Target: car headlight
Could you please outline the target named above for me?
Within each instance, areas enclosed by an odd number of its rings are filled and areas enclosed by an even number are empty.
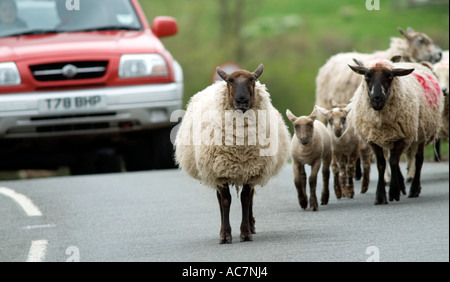
[[[144,77],[151,76],[168,76],[169,74],[168,68],[165,59],[161,55],[153,54],[129,54],[121,56],[119,68],[119,77],[124,78]]]
[[[3,86],[9,86],[20,85],[21,83],[21,78],[17,67],[15,63],[13,62],[6,62],[4,63],[0,63],[0,87]]]

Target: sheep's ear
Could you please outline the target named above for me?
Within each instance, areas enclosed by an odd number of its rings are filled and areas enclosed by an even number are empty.
[[[405,31],[401,28],[398,28],[398,30],[403,37],[408,40],[411,40],[411,38],[409,34],[407,34],[409,33]],[[410,29],[409,27],[408,30]]]
[[[402,58],[402,56],[400,55],[396,55],[392,57],[391,57],[390,61],[394,63],[400,62]]]
[[[286,115],[291,122],[294,123],[297,119],[298,118],[294,115],[292,113],[288,108],[286,111]]]
[[[426,67],[430,69],[431,70],[433,70],[433,65],[428,62],[424,61],[422,61],[421,64]]]
[[[351,110],[352,108],[352,104],[350,103],[348,104],[347,104],[345,108],[344,107],[344,111],[346,112],[347,116],[348,114]]]
[[[227,81],[228,75],[225,71],[223,71],[218,65],[216,69],[216,70],[219,76],[225,81]]]
[[[255,75],[255,79],[257,80],[259,78],[263,71],[263,64],[260,64],[256,70],[255,70],[253,74]]]
[[[363,67],[364,67],[364,64],[359,60],[355,58],[353,58],[353,60],[358,66]]]
[[[410,35],[410,33],[415,33],[415,30],[410,27],[409,28],[408,26],[407,31]]]
[[[365,74],[367,70],[367,68],[360,66],[354,66],[348,65],[354,72],[361,75],[365,75]]]
[[[333,108],[338,107],[339,104],[333,99],[330,99],[330,103],[332,107]]]
[[[395,76],[404,76],[408,75],[414,71],[414,69],[395,69],[392,72],[394,77]]]
[[[318,106],[316,106],[317,109],[319,113],[325,116],[325,118],[328,114],[330,112],[326,109],[322,107]]]
[[[318,109],[316,108],[319,106],[315,106],[312,112],[309,117],[310,119],[315,120],[317,116]]]

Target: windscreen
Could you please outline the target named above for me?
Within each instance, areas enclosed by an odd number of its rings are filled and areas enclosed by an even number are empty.
[[[142,25],[130,0],[0,0],[0,37],[4,37],[31,34],[42,34],[54,32],[69,32],[99,30],[116,30],[114,29],[138,30],[142,29]]]

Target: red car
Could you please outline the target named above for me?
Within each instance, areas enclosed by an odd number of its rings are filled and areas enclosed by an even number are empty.
[[[53,168],[61,166],[69,166],[73,174],[138,170],[173,167],[173,147],[170,140],[170,132],[174,124],[170,122],[171,112],[182,108],[183,74],[181,67],[164,47],[159,38],[176,34],[178,29],[176,20],[170,17],[156,17],[150,26],[137,0],[0,0],[0,170],[31,168]]]

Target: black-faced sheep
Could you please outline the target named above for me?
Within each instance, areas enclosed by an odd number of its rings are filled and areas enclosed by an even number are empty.
[[[224,81],[217,82],[192,97],[189,103],[175,140],[175,158],[181,169],[205,185],[216,189],[221,215],[220,243],[232,243],[232,237],[229,216],[231,201],[229,186],[234,185],[238,190],[241,186],[242,221],[240,228],[240,241],[252,241],[252,235],[255,231],[255,221],[253,215],[253,198],[255,185],[263,186],[274,176],[279,172],[286,163],[289,156],[288,148],[290,139],[288,130],[279,112],[272,106],[269,94],[264,86],[258,80],[264,69],[261,64],[253,73],[245,70],[238,70],[228,74],[218,67],[217,72]]]
[[[430,69],[420,64],[414,63],[393,63],[387,60],[378,60],[366,63],[366,66],[349,66],[353,71],[364,76],[353,97],[352,103],[352,117],[351,121],[359,135],[370,144],[377,158],[378,180],[375,204],[387,204],[387,200],[383,176],[386,168],[386,161],[383,152],[383,148],[389,149],[390,154],[389,161],[391,172],[389,195],[389,201],[400,199],[400,191],[405,190],[405,184],[399,165],[400,156],[408,147],[413,146],[417,148],[415,158],[416,171],[410,188],[409,197],[418,197],[421,190],[420,175],[424,157],[424,146],[433,141],[441,125],[440,117],[443,105],[443,101],[441,91],[434,75]]]
[[[313,111],[309,116],[297,117],[288,110],[285,113],[294,126],[295,133],[291,142],[291,156],[293,164],[294,180],[298,195],[298,200],[301,208],[306,209],[308,204],[308,200],[306,190],[307,178],[305,170],[305,165],[311,165],[311,173],[309,179],[310,193],[309,204],[312,211],[318,211],[318,204],[316,195],[317,175],[322,165],[323,186],[321,200],[322,205],[327,204],[329,199],[329,187],[330,165],[332,156],[331,137],[327,129],[320,121],[316,120],[317,110],[315,107]]]
[[[394,56],[398,55],[402,56],[402,60],[408,62],[416,62],[427,61],[434,63],[441,59],[441,49],[433,43],[433,42],[426,34],[417,32],[409,28],[405,31],[399,28],[399,31],[403,38],[391,38],[390,48],[384,51],[379,51],[372,54],[364,54],[356,52],[340,53],[333,56],[321,67],[316,78],[316,105],[320,106],[327,109],[331,109],[330,101],[332,99],[339,103],[348,103],[360,83],[360,78],[351,71],[346,65],[353,64],[354,58],[362,62],[378,59],[389,59]],[[321,121],[326,122],[322,117]]]
[[[357,159],[360,158],[363,166],[361,193],[365,193],[368,189],[370,178],[371,148],[362,140],[348,121],[351,108],[346,104],[337,104],[332,101],[332,109],[328,110],[318,106],[317,107],[320,113],[325,116],[332,139],[332,147],[333,155],[332,166],[335,182],[334,187],[337,198],[341,198],[341,195],[345,197],[353,198],[354,194],[354,185],[353,180],[355,173]]]

